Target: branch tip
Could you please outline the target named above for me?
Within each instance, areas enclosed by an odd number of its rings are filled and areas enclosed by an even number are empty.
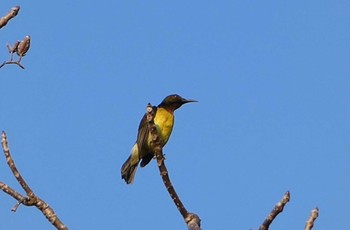
[[[305,228],[305,230],[311,230],[313,228],[315,220],[317,219],[319,214],[319,210],[317,206],[316,208],[311,211],[311,214],[309,218],[306,223]]]
[[[16,16],[17,16],[18,13],[20,9],[20,6],[16,6],[12,7],[10,11],[4,16],[1,18],[0,19],[0,29],[6,25],[10,20]]]
[[[269,229],[269,227],[274,220],[277,216],[279,214],[283,211],[284,207],[290,200],[290,193],[291,192],[287,191],[281,200],[281,201],[278,202],[270,213],[267,217],[263,223],[259,228],[259,230],[265,230]]]

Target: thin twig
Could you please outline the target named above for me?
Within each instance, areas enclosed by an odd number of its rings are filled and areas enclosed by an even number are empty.
[[[19,201],[23,199],[23,196],[17,192],[9,186],[2,182],[0,182],[0,189],[6,193],[11,196],[19,202]]]
[[[3,62],[0,66],[1,69],[4,65],[9,64],[15,64],[19,66],[20,68],[24,69],[26,68],[17,61],[7,61]]]
[[[152,143],[154,152],[156,157],[159,170],[165,186],[167,190],[173,201],[183,217],[187,225],[189,230],[200,230],[200,219],[198,215],[194,214],[188,212],[181,201],[174,188],[170,180],[167,169],[164,163],[164,156],[162,151],[162,147],[159,135],[156,126],[154,122],[155,112],[151,104],[148,104],[146,113],[147,117],[148,125],[152,139]]]
[[[34,206],[38,208],[48,220],[50,223],[56,227],[56,229],[63,230],[69,230],[61,221],[56,215],[53,209],[44,201],[35,195],[23,178],[15,165],[9,150],[6,133],[3,130],[1,140],[2,147],[6,158],[7,163],[9,166],[13,174],[22,187],[26,191],[27,197],[23,196],[7,185],[1,182],[0,183],[0,189],[11,196],[19,202],[12,208],[12,211],[16,211],[19,205],[22,204],[26,206]]]
[[[274,208],[267,217],[263,223],[259,228],[259,230],[268,230],[270,225],[274,220],[277,216],[277,215],[283,211],[284,207],[290,200],[290,193],[291,192],[287,191],[281,201],[276,204]]]
[[[0,29],[6,25],[8,23],[10,19],[14,18],[18,13],[20,9],[20,6],[16,6],[12,8],[11,9],[4,17],[0,18]]]
[[[307,222],[306,221],[305,230],[310,230],[312,229],[314,225],[314,221],[318,218],[319,212],[319,210],[316,206],[316,208],[312,210],[311,214]]]

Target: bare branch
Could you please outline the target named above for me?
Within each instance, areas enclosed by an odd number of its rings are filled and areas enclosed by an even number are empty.
[[[274,208],[267,217],[263,223],[259,228],[259,230],[268,230],[270,225],[274,220],[277,216],[277,215],[283,211],[284,207],[290,200],[290,193],[291,192],[287,191],[281,201],[276,204]]]
[[[0,182],[0,189],[6,193],[11,196],[19,202],[19,201],[23,200],[24,197],[13,189],[4,183],[2,182]]]
[[[173,201],[183,217],[187,225],[189,230],[200,230],[200,219],[198,215],[194,214],[188,212],[181,201],[174,188],[170,180],[167,169],[164,163],[164,154],[163,156],[161,141],[154,122],[155,112],[150,102],[147,107],[147,111],[146,113],[147,117],[148,125],[152,139],[152,143],[158,166],[164,184],[167,190]]]
[[[15,17],[18,13],[20,9],[20,6],[16,6],[12,8],[11,9],[5,16],[0,19],[0,29],[6,25],[9,21],[11,19]]]
[[[14,162],[11,156],[8,145],[6,134],[5,132],[2,132],[2,145],[3,149],[6,159],[7,163],[9,166],[13,174],[19,183],[25,191],[30,198],[34,198],[34,194],[32,190],[29,187],[21,175],[16,167]]]
[[[6,133],[3,130],[1,140],[2,147],[6,158],[7,163],[9,166],[13,174],[19,183],[26,192],[27,196],[23,196],[7,185],[1,182],[0,183],[0,189],[11,196],[19,202],[12,208],[12,211],[16,211],[19,205],[22,204],[26,206],[34,206],[38,208],[48,220],[50,223],[56,227],[56,229],[63,230],[69,230],[60,220],[57,216],[52,208],[44,201],[35,195],[23,178],[15,165],[9,150]]]
[[[22,65],[17,61],[7,61],[3,62],[0,66],[1,69],[4,65],[9,64],[15,64],[19,66],[20,68],[25,69],[23,65]]]
[[[311,214],[307,222],[306,221],[305,230],[310,230],[312,229],[314,225],[314,221],[318,218],[319,212],[319,210],[316,206],[316,208],[312,210]]]

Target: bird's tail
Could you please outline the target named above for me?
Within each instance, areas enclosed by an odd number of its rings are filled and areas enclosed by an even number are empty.
[[[136,143],[134,147],[133,147],[131,155],[129,157],[122,166],[121,171],[122,180],[123,178],[127,184],[129,184],[133,182],[137,168],[139,163],[138,150],[137,152],[137,147]]]
[[[122,179],[124,179],[127,184],[129,184],[133,182],[135,175],[135,174],[137,170],[138,164],[130,164],[132,163],[131,154],[128,159],[126,161],[122,166],[121,171]]]

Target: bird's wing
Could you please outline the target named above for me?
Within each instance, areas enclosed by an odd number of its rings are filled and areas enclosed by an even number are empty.
[[[139,149],[140,155],[143,155],[142,153],[146,153],[144,152],[147,151],[148,147],[149,127],[148,129],[147,115],[145,114],[141,120],[139,126],[138,130],[137,143]],[[156,114],[157,108],[158,107],[154,106],[153,105],[153,109],[155,112]],[[141,157],[143,156],[139,156]]]

